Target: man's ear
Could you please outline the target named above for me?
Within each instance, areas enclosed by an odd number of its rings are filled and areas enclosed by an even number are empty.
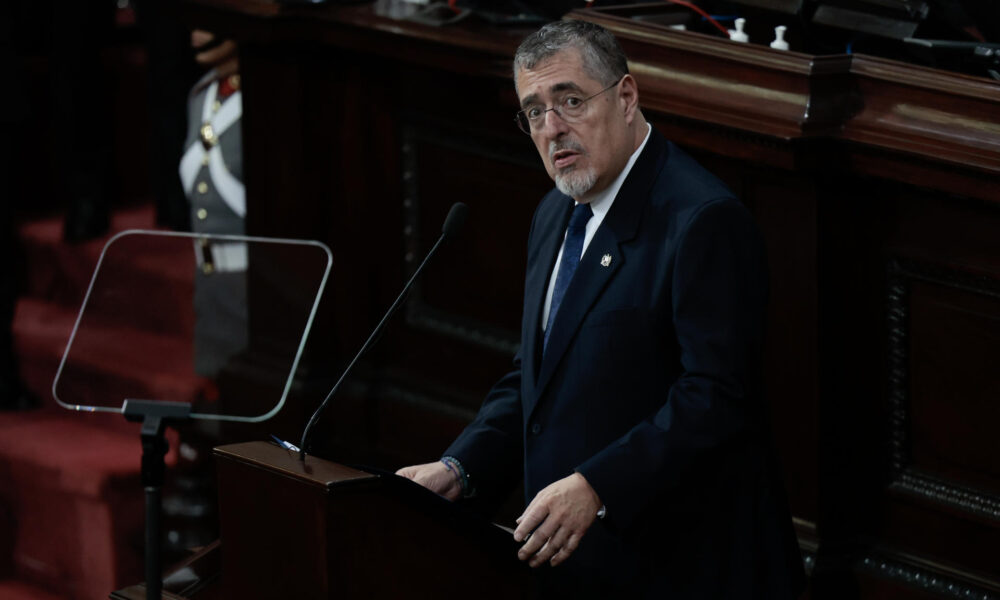
[[[624,114],[626,122],[629,126],[637,113],[638,105],[638,90],[637,85],[634,79],[630,74],[626,74],[620,83],[619,102]]]

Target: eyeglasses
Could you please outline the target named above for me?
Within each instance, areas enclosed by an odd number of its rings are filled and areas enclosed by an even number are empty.
[[[515,120],[521,130],[525,133],[530,135],[533,131],[537,131],[544,127],[546,113],[553,111],[562,119],[568,123],[576,123],[587,114],[587,102],[592,99],[617,86],[622,81],[620,79],[614,83],[600,91],[586,98],[582,99],[575,95],[570,94],[557,101],[557,105],[547,109],[542,105],[532,105],[516,113]]]

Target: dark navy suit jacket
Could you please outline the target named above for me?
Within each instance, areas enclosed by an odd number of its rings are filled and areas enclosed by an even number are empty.
[[[583,474],[607,508],[607,518],[595,522],[570,560],[544,575],[554,589],[592,597],[747,598],[792,599],[799,589],[802,568],[779,478],[770,456],[759,372],[768,281],[763,245],[751,216],[722,183],[654,130],[583,256],[554,321],[543,357],[541,318],[548,283],[574,202],[554,189],[539,204],[529,234],[521,349],[510,372],[493,387],[476,418],[446,452],[460,459],[480,495],[501,494],[523,478],[527,502],[545,486],[576,471]]]

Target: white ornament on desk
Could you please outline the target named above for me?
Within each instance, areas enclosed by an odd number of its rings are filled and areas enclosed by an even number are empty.
[[[730,40],[743,43],[749,42],[749,37],[744,31],[745,24],[746,20],[743,18],[737,18],[734,23],[736,28],[735,30],[729,30],[729,34]]]
[[[770,47],[779,50],[789,50],[789,45],[787,41],[785,41],[784,37],[787,27],[780,24],[780,26],[775,27],[775,39],[771,42]]]

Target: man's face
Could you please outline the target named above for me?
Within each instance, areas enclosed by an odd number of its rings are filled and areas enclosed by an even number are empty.
[[[574,123],[568,123],[554,111],[547,112],[537,129],[533,129],[531,135],[548,173],[562,192],[581,202],[589,202],[594,194],[606,188],[621,171],[633,150],[628,143],[628,126],[617,86],[587,101],[584,116]],[[603,90],[606,86],[586,73],[578,48],[568,48],[537,64],[534,69],[518,71],[516,78],[516,85],[522,109],[530,106],[541,105],[545,108],[560,106],[568,95],[583,100]]]

